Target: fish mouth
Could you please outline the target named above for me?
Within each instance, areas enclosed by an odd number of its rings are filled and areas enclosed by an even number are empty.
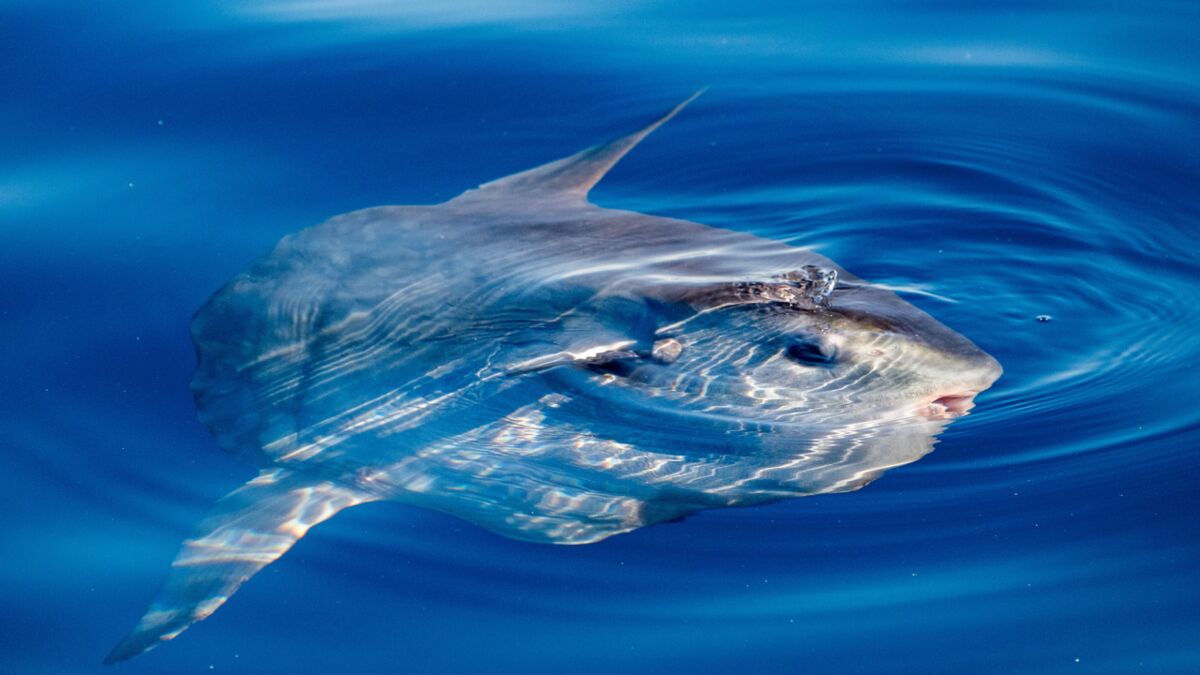
[[[937,419],[951,419],[964,416],[975,406],[975,397],[979,392],[954,392],[939,396],[920,406],[918,411],[921,416]]]

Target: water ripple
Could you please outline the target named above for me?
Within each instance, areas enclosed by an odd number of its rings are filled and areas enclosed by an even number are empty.
[[[138,10],[126,16],[5,6],[4,82],[14,101],[4,115],[15,151],[0,161],[0,225],[18,236],[0,252],[4,326],[2,436],[8,453],[2,627],[13,637],[0,662],[4,672],[91,672],[123,621],[141,611],[160,568],[215,498],[252,472],[223,458],[192,415],[187,321],[209,292],[283,235],[331,214],[377,203],[427,201],[569,152],[704,82],[713,89],[618,168],[593,196],[601,205],[684,218],[812,249],[918,305],[998,358],[1006,373],[925,457],[858,492],[713,512],[574,549],[509,542],[436,513],[383,504],[361,506],[323,525],[205,628],[129,672],[183,672],[209,664],[235,672],[419,669],[608,672],[668,663],[697,672],[729,672],[752,663],[786,669],[928,671],[931,652],[951,671],[1003,670],[1055,672],[1094,663],[1104,672],[1193,669],[1196,585],[1196,365],[1200,360],[1200,202],[1200,91],[1193,82],[1195,9],[1167,2],[1129,10],[1062,3],[997,12],[953,3],[871,3],[863,10],[776,6],[777,21],[734,19],[717,3],[699,2],[687,19],[642,3],[580,14],[538,1],[466,18],[448,10],[398,10],[376,3],[271,2]],[[687,410],[563,377],[563,393],[597,402],[588,421],[678,441],[707,432],[754,434],[720,409]],[[306,376],[323,384],[368,367],[372,348],[420,334],[423,317],[385,299],[377,315],[327,345]],[[684,473],[687,456],[638,457],[619,446],[579,443],[578,461],[712,487],[720,467]],[[386,391],[344,423],[367,426],[419,418],[437,391]],[[328,329],[306,296],[277,307],[297,342]],[[493,480],[537,483],[551,511],[571,508],[570,496],[519,464],[496,468]],[[538,451],[519,415],[493,437],[518,454]],[[766,349],[713,362],[712,369],[768,362],[780,354]],[[470,391],[461,405],[498,418],[511,413]],[[281,352],[246,369],[270,375],[300,355]],[[744,382],[763,404],[782,406],[768,380]],[[281,379],[262,399],[286,403],[297,382]],[[459,661],[466,625],[483,662]],[[714,454],[712,441],[697,440],[694,455]],[[461,460],[482,473],[486,455]]]

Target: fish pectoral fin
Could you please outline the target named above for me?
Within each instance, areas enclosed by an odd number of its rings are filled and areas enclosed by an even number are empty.
[[[503,359],[502,373],[516,375],[542,371],[562,366],[591,366],[618,361],[641,358],[649,354],[654,337],[657,321],[651,307],[643,299],[616,295],[598,295],[552,323],[510,336],[515,346]]]
[[[315,482],[282,469],[264,471],[241,487],[222,498],[201,522],[193,537],[186,540],[174,560],[157,596],[134,629],[106,656],[105,663],[110,664],[131,658],[177,636],[190,625],[207,617],[226,601],[246,580],[287,551],[313,526],[328,519],[343,509],[377,499],[371,495],[328,481]]]
[[[631,349],[637,342],[633,340],[626,340],[609,344],[578,348],[574,351],[564,350],[541,355],[511,363],[505,369],[506,374],[517,375],[542,371],[557,367],[568,365],[586,366],[600,364],[630,358],[636,358],[640,355]]]

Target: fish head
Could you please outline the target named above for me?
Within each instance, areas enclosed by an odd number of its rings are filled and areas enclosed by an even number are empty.
[[[755,418],[819,420],[890,419],[912,418],[946,420],[964,415],[973,408],[976,396],[996,382],[1002,371],[998,362],[972,342],[887,289],[861,282],[839,282],[836,269],[808,265],[804,270],[757,280],[724,283],[689,297],[694,310],[684,318],[661,326],[656,334],[657,371],[650,367],[638,373],[648,385],[665,387],[707,409]]]
[[[1003,372],[999,362],[968,339],[886,289],[866,284],[854,284],[831,296],[827,304],[807,317],[794,317],[795,325],[807,325],[809,330],[800,332],[831,357],[842,378],[864,377],[862,388],[863,396],[882,404],[908,409],[921,416],[948,419],[964,415],[972,409],[977,395],[990,388]],[[794,359],[803,365],[803,359]]]

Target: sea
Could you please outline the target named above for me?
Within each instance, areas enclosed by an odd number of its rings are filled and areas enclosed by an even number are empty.
[[[1200,673],[1200,5],[1194,2],[871,0],[860,2],[685,2],[198,0],[192,2],[0,0],[0,574],[0,674],[17,675],[248,673],[655,673]],[[871,282],[885,285],[995,356],[1005,373],[920,461],[894,469],[861,490],[706,512],[585,545],[559,546],[506,539],[453,516],[396,503],[367,503],[319,525],[213,615],[174,640],[128,662],[104,667],[104,655],[140,618],[182,541],[218,498],[257,472],[222,451],[196,417],[189,382],[196,361],[188,324],[209,295],[284,236],[346,211],[383,204],[428,204],[633,130],[704,86],[708,91],[624,159],[590,194],[596,204],[709,224],[815,250]]]

